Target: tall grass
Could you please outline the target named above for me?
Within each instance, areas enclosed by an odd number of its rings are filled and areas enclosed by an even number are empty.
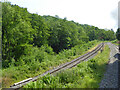
[[[71,69],[68,69],[63,72],[59,73],[55,76],[45,75],[47,76],[42,77],[37,81],[36,82],[32,82],[28,84],[23,88],[98,88],[99,86],[99,84],[101,80],[104,75],[104,73],[106,69],[107,61],[108,63],[109,53],[110,51],[108,46],[105,46],[104,51],[101,53],[100,51],[97,56],[96,56],[92,59],[81,63],[77,65],[78,66]]]

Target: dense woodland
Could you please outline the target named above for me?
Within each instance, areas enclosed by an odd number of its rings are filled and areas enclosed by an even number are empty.
[[[84,43],[86,43],[93,40],[114,40],[115,38],[115,32],[114,34],[113,30],[108,30],[100,29],[97,27],[85,24],[80,24],[73,21],[69,21],[65,18],[63,19],[56,15],[57,16],[41,16],[37,14],[32,14],[27,11],[27,8],[23,8],[18,6],[19,5],[11,5],[11,3],[6,2],[8,3],[2,3],[2,53],[3,67],[5,68],[10,66],[10,64],[14,62],[14,66],[18,66],[22,64],[27,64],[27,62],[31,62],[31,59],[26,57],[32,56],[32,59],[37,60],[41,63],[43,61],[44,55],[42,54],[46,53],[51,55],[55,55],[64,50],[70,49],[76,45],[80,45]],[[39,55],[38,53],[39,51]]]

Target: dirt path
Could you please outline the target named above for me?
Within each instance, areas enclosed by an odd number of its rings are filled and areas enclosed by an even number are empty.
[[[118,88],[118,60],[119,62],[118,56],[120,55],[118,51],[118,47],[115,45],[111,43],[106,43],[109,47],[111,51],[110,54],[109,62],[105,73],[103,78],[100,84],[99,83],[100,87],[98,88]]]

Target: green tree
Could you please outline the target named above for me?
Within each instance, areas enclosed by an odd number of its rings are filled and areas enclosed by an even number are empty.
[[[48,44],[49,30],[49,29],[44,19],[44,18],[39,15],[35,14],[32,14],[30,18],[31,18],[31,22],[32,28],[33,28],[35,32],[34,37],[34,42],[33,40],[34,45],[37,45],[39,47],[44,44]]]
[[[9,60],[9,62],[11,62],[11,58],[15,58],[16,61],[20,56],[24,54],[24,50],[26,46],[28,46],[29,43],[32,42],[33,38],[33,33],[34,33],[30,23],[29,14],[26,9],[20,8],[20,7],[16,5],[14,6],[9,3],[3,3],[2,6],[2,15],[3,13],[2,18],[2,49],[3,47],[2,52],[3,53],[2,56],[3,60]]]
[[[116,34],[117,39],[120,40],[120,28],[118,28]]]

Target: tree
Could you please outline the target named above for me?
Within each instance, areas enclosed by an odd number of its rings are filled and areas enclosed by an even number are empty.
[[[28,14],[27,9],[20,8],[20,7],[16,5],[14,6],[9,4],[11,3],[3,3],[2,10],[3,11],[2,14],[3,14],[2,17],[2,49],[3,47],[2,52],[3,53],[2,56],[3,60],[9,60],[9,63],[13,57],[14,58],[17,60],[20,56],[24,54],[24,50],[27,45],[28,47],[28,43],[29,45],[31,41],[32,43],[33,38],[33,34],[34,32],[31,26],[29,16],[29,12]]]
[[[35,32],[34,37],[33,43],[34,45],[39,47],[43,45],[44,44],[48,44],[49,30],[48,26],[45,21],[44,18],[39,15],[35,14],[31,14],[31,18],[30,16],[31,20],[32,21],[30,21],[33,29],[34,29]]]
[[[117,39],[120,41],[120,28],[118,28],[116,34]]]

